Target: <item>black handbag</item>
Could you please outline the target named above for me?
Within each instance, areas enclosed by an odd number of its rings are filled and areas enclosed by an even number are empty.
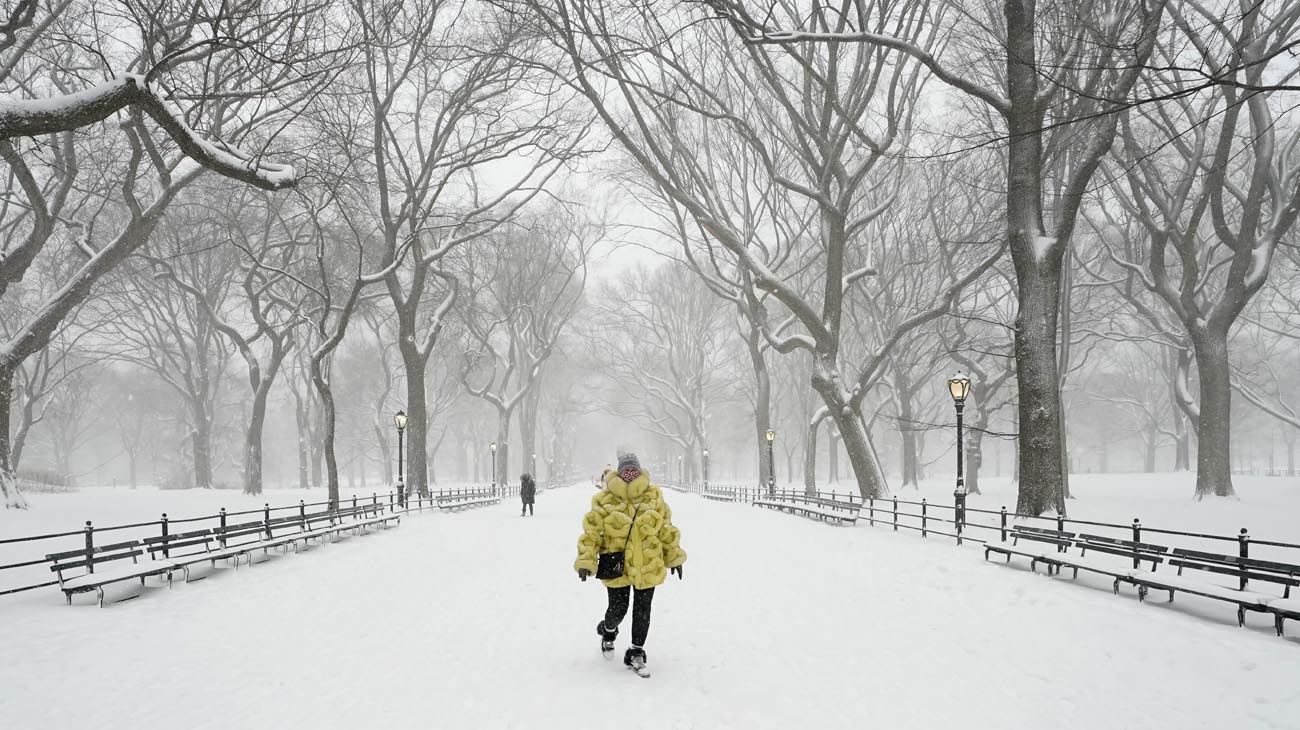
[[[598,555],[598,563],[595,578],[602,580],[612,580],[625,576],[625,550],[610,552],[603,552]],[[625,544],[629,541],[634,527],[636,515],[639,514],[639,507],[634,513]]]

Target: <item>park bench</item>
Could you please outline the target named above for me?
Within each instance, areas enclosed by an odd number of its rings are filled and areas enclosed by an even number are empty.
[[[266,520],[252,521],[213,529],[206,559],[215,564],[216,560],[233,559],[237,569],[240,557],[246,558],[248,564],[252,566],[254,553],[260,549],[266,556],[272,548],[281,548],[287,553],[290,547],[296,550],[313,539],[332,537],[344,531],[360,532],[374,525],[386,526],[400,522],[400,515],[393,513],[383,513],[380,505],[362,504],[356,506],[304,515],[294,515]],[[191,564],[201,561],[196,558]]]
[[[843,500],[808,495],[786,496],[770,496],[754,499],[753,505],[797,515],[825,522],[832,522],[840,525],[857,523],[861,504],[851,499]]]
[[[1237,608],[1238,625],[1243,626],[1245,611],[1269,613],[1274,616],[1276,630],[1280,636],[1285,618],[1300,618],[1300,606],[1294,605],[1290,595],[1291,586],[1300,586],[1300,566],[1286,563],[1186,549],[1173,549],[1166,565],[1177,570],[1177,574],[1161,573],[1139,574],[1131,572],[1128,580],[1138,586],[1139,599],[1144,601],[1149,589],[1168,591],[1168,601],[1172,602],[1177,591],[1234,604]],[[1198,576],[1185,575],[1184,570],[1189,570],[1236,578],[1238,583],[1236,588]],[[1248,589],[1250,580],[1283,586],[1283,596]]]
[[[145,553],[143,543],[137,540],[108,545],[50,554],[46,556],[51,562],[50,570],[56,573],[60,589],[64,592],[70,606],[74,593],[96,591],[98,604],[101,608],[104,603],[104,585],[138,579],[143,587],[146,578],[152,576],[165,576],[172,568],[170,561],[139,561],[139,557]],[[68,576],[68,572],[84,569],[82,573]],[[115,563],[130,558],[131,564]]]
[[[1042,562],[1047,566],[1049,576],[1060,563],[1060,554],[1071,545],[1075,534],[1066,532],[1021,525],[1015,525],[1011,531],[1011,544],[987,542],[984,546],[984,556],[986,561],[991,553],[1003,554],[1008,564],[1012,556],[1030,558],[1031,571],[1036,571],[1037,563]],[[1032,546],[1020,546],[1021,539],[1036,544]],[[1051,545],[1052,549],[1044,549],[1042,545]]]
[[[1169,548],[1165,546],[1089,534],[1079,534],[1073,541],[1073,546],[1079,549],[1078,557],[1062,551],[1042,557],[1059,576],[1062,566],[1072,569],[1072,577],[1077,579],[1079,569],[1113,578],[1113,592],[1118,594],[1120,582],[1131,582],[1131,576],[1140,572],[1143,563],[1149,562],[1151,572],[1166,559]],[[1130,565],[1121,565],[1115,556],[1131,561]],[[1099,558],[1097,554],[1112,556]]]
[[[454,511],[500,503],[500,497],[493,495],[489,490],[456,493],[440,493],[435,496],[435,502],[440,509]]]
[[[1062,567],[1070,567],[1074,578],[1080,569],[1113,578],[1113,591],[1118,594],[1120,583],[1129,583],[1137,587],[1139,600],[1144,601],[1150,589],[1167,591],[1171,603],[1177,591],[1234,604],[1237,608],[1238,625],[1244,625],[1245,611],[1273,614],[1277,634],[1282,636],[1285,619],[1300,619],[1300,600],[1290,597],[1291,586],[1300,586],[1300,565],[1178,548],[1088,534],[1075,535],[1054,530],[1018,526],[1012,530],[1013,545],[986,543],[985,558],[992,552],[1029,558],[1032,571],[1040,561],[1059,576]],[[1248,589],[1251,580],[1282,585],[1282,596]],[[1201,577],[1188,575],[1183,571],[1198,571],[1237,579],[1238,586],[1234,587]],[[1038,543],[1041,547],[1019,546],[1021,539]],[[1159,565],[1176,568],[1176,572],[1157,572]],[[1072,546],[1080,549],[1077,556],[1066,552]],[[1115,557],[1133,562],[1122,566]],[[1098,553],[1111,557],[1098,558]]]
[[[267,528],[267,522],[253,522],[232,526],[225,530],[211,528],[145,538],[143,542],[151,558],[171,562],[172,568],[166,575],[170,586],[174,570],[182,570],[186,582],[190,581],[190,566],[210,561],[214,568],[218,560],[234,558],[237,568],[239,556],[248,556],[257,548],[293,544],[296,550],[298,542],[331,536],[346,529],[352,529],[360,523],[344,521],[347,516],[365,514],[362,507],[341,509],[336,514],[326,511],[272,520],[271,530],[280,527],[282,534],[270,540],[261,539],[229,545],[232,538],[248,535],[261,535]],[[283,531],[287,525],[290,532],[287,536]],[[292,531],[296,523],[298,531]]]
[[[739,501],[740,497],[738,492],[728,491],[723,491],[707,490],[701,493],[704,498],[716,501],[721,501],[732,502]]]

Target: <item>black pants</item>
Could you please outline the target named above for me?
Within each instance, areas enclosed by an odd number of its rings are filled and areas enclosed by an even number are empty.
[[[521,516],[533,513],[533,503],[529,502],[530,503],[523,503],[521,511]]]
[[[632,593],[632,612],[633,616],[632,631],[632,645],[640,647],[644,646],[649,631],[654,587],[634,590],[629,586],[618,588],[608,588],[608,606],[603,624],[607,632],[604,638],[611,639],[617,634],[618,627],[626,615],[629,607],[629,598]]]

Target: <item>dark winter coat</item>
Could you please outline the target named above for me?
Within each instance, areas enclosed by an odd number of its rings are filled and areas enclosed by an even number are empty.
[[[520,494],[523,504],[533,504],[534,502],[536,487],[534,480],[530,477],[526,477],[521,480]]]

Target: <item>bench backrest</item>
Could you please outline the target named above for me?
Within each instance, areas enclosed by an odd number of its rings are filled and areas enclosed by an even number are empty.
[[[265,532],[265,524],[261,521],[253,521],[228,526],[224,529],[216,527],[213,531],[213,537],[218,540],[224,545],[232,544],[237,545],[260,541]],[[237,539],[255,535],[253,540],[240,541]]]
[[[86,573],[93,572],[93,566],[113,561],[129,558],[136,562],[137,557],[143,554],[142,545],[138,540],[93,547],[89,552],[83,549],[47,554],[46,558],[51,561],[50,571],[57,573],[60,581],[64,579],[64,572],[84,567]]]
[[[1170,566],[1177,567],[1180,575],[1185,568],[1231,576],[1239,579],[1252,580],[1277,584],[1285,586],[1284,597],[1289,597],[1291,587],[1295,586],[1300,587],[1300,576],[1258,571],[1245,567],[1191,559],[1172,558],[1168,561]],[[1243,590],[1246,586],[1246,582],[1241,584]]]
[[[1061,547],[1068,547],[1076,533],[1065,532],[1022,525],[1017,525],[1012,528],[1013,544],[1018,544],[1018,539],[1023,539],[1051,544]]]
[[[157,558],[158,553],[164,553],[170,557],[171,551],[182,550],[202,545],[202,549],[193,553],[208,551],[213,532],[211,528],[192,531],[146,538],[142,541],[151,557]]]
[[[1288,576],[1300,576],[1300,565],[1225,554],[1179,548],[1172,551],[1171,555],[1180,559],[1227,566],[1232,566]]]
[[[1119,539],[1110,537],[1090,534],[1079,534],[1078,541],[1088,543],[1093,548],[1109,547],[1127,550],[1130,554],[1135,551],[1162,554],[1169,553],[1170,547],[1156,544]]]

